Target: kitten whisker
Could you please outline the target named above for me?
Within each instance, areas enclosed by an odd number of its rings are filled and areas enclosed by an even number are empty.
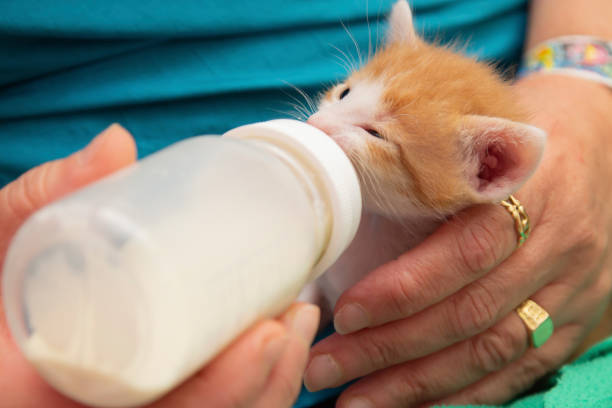
[[[402,211],[393,204],[388,196],[383,191],[383,187],[377,182],[377,178],[363,161],[364,159],[354,152],[350,152],[349,156],[355,167],[360,179],[363,189],[369,193],[369,197],[374,205],[378,207],[378,209],[386,213],[386,217],[401,225],[407,232],[412,234],[415,229],[403,215]],[[416,237],[416,232],[413,233]],[[363,200],[365,201],[365,196]]]
[[[363,184],[363,189],[367,192],[371,192],[371,197],[373,204],[380,208],[384,208],[381,201],[377,190],[372,179],[372,177],[367,170],[365,166],[360,159],[356,159],[356,163],[358,163],[358,173]],[[365,193],[362,200],[365,205]]]
[[[316,109],[316,105],[312,99],[306,92],[294,85],[286,81],[284,81],[284,82],[296,91],[303,97],[307,104],[309,108],[309,111],[312,115]]]
[[[334,58],[336,58],[336,61],[333,62],[335,63],[344,69],[346,75],[350,75],[352,73],[353,69],[346,61],[339,56],[335,54],[333,54]]]
[[[307,117],[310,116],[308,109],[299,101],[296,103],[289,101],[283,101],[283,102],[291,107],[298,113],[303,116]],[[291,98],[291,95],[287,95],[290,96]]]
[[[304,100],[301,100],[297,97],[283,90],[282,91],[294,101],[295,101],[300,108],[300,112],[304,113],[307,117],[316,111],[316,106],[311,97],[302,90],[296,86],[288,82],[283,80],[283,82],[297,92]],[[293,107],[297,109],[297,105]]]
[[[289,102],[286,103],[293,107],[297,114],[299,114],[302,118],[307,119],[310,115],[308,111],[303,107],[299,105]]]
[[[372,45],[371,32],[369,20],[369,9],[368,11],[369,4],[368,0],[366,0],[366,20],[368,35],[368,62],[372,57]]]
[[[280,114],[284,116],[288,116],[300,121],[304,121],[305,119],[302,115],[296,112],[279,110],[270,108],[267,109],[267,110]]]
[[[351,159],[351,161],[355,165],[355,169],[358,175],[358,180],[359,178],[360,185],[362,192],[362,206],[365,207],[365,194],[363,193],[367,188],[367,183],[360,169],[361,165],[355,162],[356,158]]]
[[[379,2],[379,6],[377,11],[376,28],[375,48],[374,53],[376,53],[379,49],[381,45],[380,26],[381,10],[382,6],[382,2]]]
[[[358,70],[357,62],[355,61],[353,56],[351,55],[349,56],[346,52],[342,50],[338,47],[330,43],[327,45],[333,48],[337,51],[343,56],[350,67],[351,68],[349,72],[352,72]]]
[[[293,102],[289,101],[285,101],[285,103],[291,106],[295,109],[298,110],[303,113],[307,113],[309,109],[305,106],[304,102],[298,99],[293,95],[283,90],[282,91],[283,93],[290,98]]]
[[[371,173],[366,164],[363,163],[362,158],[357,155],[357,154],[353,152],[349,154],[349,157],[352,157],[355,164],[358,172],[361,176],[364,185],[364,189],[371,192],[373,200],[375,205],[382,209],[386,208],[390,204],[385,202],[385,197],[376,182],[376,177]]]
[[[364,179],[366,186],[369,184],[369,191],[371,191],[374,202],[381,210],[390,213],[390,218],[391,218],[403,225],[403,218],[402,213],[391,201],[388,195],[384,194],[384,189],[380,184],[376,182],[377,178],[367,166],[362,161],[363,159],[355,155],[355,161],[359,163],[360,171]]]
[[[286,102],[295,109],[300,111],[300,112],[304,114],[309,115],[311,114],[310,110],[306,106],[301,103],[295,103],[288,101]]]
[[[359,66],[362,66],[364,61],[363,60],[361,51],[357,42],[353,35],[344,23],[345,22],[341,22],[341,24],[344,29],[353,43],[355,47],[358,56]]]

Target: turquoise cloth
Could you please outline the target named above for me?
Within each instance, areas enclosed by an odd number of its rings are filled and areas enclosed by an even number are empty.
[[[527,395],[503,406],[507,408],[612,408],[612,336],[590,349],[574,362],[562,368],[552,376],[542,381]],[[463,406],[460,408],[476,408],[476,406]]]
[[[363,51],[367,52],[369,37],[382,38],[391,0],[304,0],[289,2],[282,0],[177,1],[157,0],[56,1],[48,0],[3,1],[0,5],[0,187],[29,168],[46,161],[64,156],[84,146],[94,135],[113,122],[120,122],[135,136],[141,157],[183,138],[200,134],[218,134],[241,124],[286,116],[293,93],[286,81],[315,95],[325,85],[344,77],[345,71],[336,61],[334,46],[356,57],[352,41],[340,23],[344,22]],[[500,61],[503,68],[516,64],[521,53],[526,22],[526,0],[412,0],[417,29],[430,39],[457,40],[461,44],[468,42],[466,51],[483,59]],[[586,381],[580,376],[598,367],[610,374],[610,360],[591,358],[563,369],[548,392],[517,401],[512,407],[606,406],[584,400],[577,405],[567,405],[564,401],[575,401],[579,397],[597,399],[605,381],[600,375],[589,374],[593,380]],[[303,393],[295,407],[307,407],[339,391],[331,390],[314,394]],[[572,396],[564,395],[574,389],[584,391]],[[609,355],[610,342],[600,346]]]
[[[108,0],[102,1],[62,0],[17,0],[0,2],[0,187],[37,164],[66,155],[85,145],[94,135],[113,122],[119,122],[134,134],[141,157],[183,138],[200,134],[218,134],[242,124],[284,116],[280,111],[290,110],[288,93],[298,95],[287,87],[285,81],[315,94],[322,86],[345,76],[345,71],[336,62],[334,46],[350,54],[356,54],[351,40],[340,24],[344,22],[364,51],[368,49],[368,32],[375,38],[383,38],[385,16],[391,6],[391,0],[305,0],[289,2],[282,0],[253,1],[249,0],[214,1],[178,0]],[[468,51],[489,59],[500,59],[507,63],[514,62],[520,53],[525,23],[525,0],[413,0],[418,28],[431,38],[470,40]]]

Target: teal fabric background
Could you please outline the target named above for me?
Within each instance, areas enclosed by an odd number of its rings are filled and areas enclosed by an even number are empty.
[[[182,138],[202,134],[219,134],[240,124],[287,116],[283,111],[290,111],[291,95],[298,95],[285,84],[290,83],[314,95],[326,85],[343,77],[346,73],[335,57],[338,53],[331,45],[356,58],[356,50],[340,22],[347,26],[362,50],[367,53],[370,38],[374,44],[384,35],[386,15],[392,2],[388,0],[262,0],[200,1],[130,0],[83,1],[19,0],[0,3],[0,187],[29,168],[46,161],[64,156],[82,147],[96,134],[113,122],[120,122],[136,137],[140,158]],[[526,0],[412,0],[417,29],[428,38],[468,44],[465,51],[482,59],[499,61],[505,67],[516,64],[521,53],[526,19]],[[295,407],[305,407],[338,391],[333,390],[325,393],[303,395]]]
[[[591,348],[572,363],[563,367],[558,371],[543,379],[537,384],[525,395],[505,405],[504,408],[607,408],[612,407],[612,390],[610,386],[612,381],[612,336]],[[479,408],[476,406],[464,406],[460,408]]]
[[[84,146],[94,135],[113,122],[120,122],[135,136],[141,157],[183,138],[200,134],[219,134],[237,125],[284,116],[280,111],[290,111],[287,82],[315,94],[322,86],[345,76],[344,69],[336,63],[334,45],[348,54],[356,55],[352,42],[340,23],[344,21],[363,50],[367,50],[369,33],[374,39],[383,37],[385,16],[391,5],[391,0],[268,0],[255,2],[250,0],[212,1],[118,0],[96,1],[68,0],[14,0],[0,3],[0,187],[27,169],[45,161],[64,156]],[[469,40],[467,51],[483,58],[514,62],[520,53],[525,23],[525,0],[413,0],[417,28],[430,38]]]

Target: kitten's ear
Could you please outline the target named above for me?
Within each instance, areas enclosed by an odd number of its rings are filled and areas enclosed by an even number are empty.
[[[464,159],[466,175],[476,202],[498,202],[505,199],[519,188],[531,175],[535,170],[541,158],[546,140],[546,133],[540,129],[529,125],[512,121],[507,119],[474,115],[468,115],[463,118],[460,131]]]
[[[417,38],[413,23],[412,12],[406,0],[398,0],[393,7],[389,19],[389,25],[386,37],[386,44],[397,43],[406,43],[408,44],[414,42]]]

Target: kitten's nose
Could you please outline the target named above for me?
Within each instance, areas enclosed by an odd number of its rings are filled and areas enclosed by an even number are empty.
[[[322,115],[319,111],[308,118],[307,123],[321,130],[327,134],[330,135],[338,131],[340,127],[337,121],[330,118],[326,115]]]

